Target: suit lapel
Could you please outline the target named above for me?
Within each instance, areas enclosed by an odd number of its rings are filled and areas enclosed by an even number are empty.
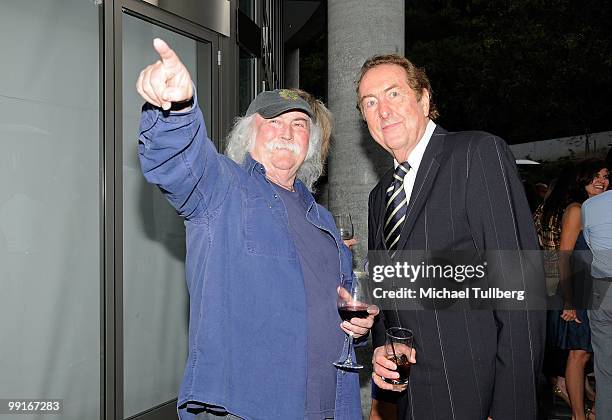
[[[376,216],[377,216],[375,229],[376,235],[375,243],[379,246],[377,249],[386,249],[386,245],[384,239],[384,218],[386,207],[386,203],[387,199],[386,194],[386,190],[392,182],[393,170],[390,170],[384,175],[379,183],[379,189],[377,193],[375,201],[376,205]]]
[[[418,217],[422,210],[433,187],[436,176],[440,166],[439,160],[439,154],[443,151],[444,139],[447,131],[437,126],[432,136],[421,161],[408,205],[406,216],[398,244],[397,249],[400,250],[404,249]]]

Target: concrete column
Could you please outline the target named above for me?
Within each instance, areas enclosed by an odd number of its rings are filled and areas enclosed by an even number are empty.
[[[356,238],[361,241],[353,251],[356,269],[362,270],[367,253],[367,206],[369,193],[381,176],[392,164],[392,159],[370,136],[365,123],[356,108],[355,80],[362,63],[371,55],[394,52],[404,54],[404,0],[328,0],[328,106],[334,115],[335,125],[331,150],[328,162],[328,184],[324,195],[327,206],[333,212],[348,212],[352,215]],[[370,409],[371,355],[371,341],[367,347],[358,349],[357,358],[366,367],[360,373],[363,418],[368,418]]]
[[[332,146],[328,164],[329,183],[326,193],[327,204],[331,212],[348,212],[352,215],[355,232],[355,236],[360,242],[353,252],[357,269],[362,269],[367,253],[367,210],[368,194],[383,173],[391,167],[392,159],[370,136],[366,126],[356,108],[355,79],[364,60],[373,55],[393,52],[404,54],[404,0],[328,0],[328,105],[334,116],[335,125]]]

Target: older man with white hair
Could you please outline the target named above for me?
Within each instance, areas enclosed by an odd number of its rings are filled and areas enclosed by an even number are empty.
[[[368,331],[378,310],[372,307],[368,318],[355,318],[341,323],[336,307],[338,284],[345,278],[353,279],[351,253],[342,241],[330,213],[315,202],[309,190],[321,173],[328,139],[329,113],[321,103],[297,90],[277,90],[260,93],[251,103],[245,116],[237,120],[229,138],[226,156],[219,154],[208,138],[189,73],[176,55],[162,40],[156,39],[153,44],[161,59],[144,69],[137,82],[137,90],[146,101],[141,118],[139,152],[143,174],[148,181],[158,185],[171,203],[185,219],[187,234],[186,274],[190,297],[189,352],[178,401],[180,419],[245,419],[320,420],[331,418],[348,420],[361,418],[358,377],[356,373],[337,369],[332,363],[343,349],[344,332],[362,338]]]

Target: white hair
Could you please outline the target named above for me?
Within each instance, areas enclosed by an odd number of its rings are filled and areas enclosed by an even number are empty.
[[[237,118],[227,138],[226,155],[238,164],[242,164],[247,154],[252,151],[255,143],[256,133],[254,123],[256,114],[250,116]],[[309,190],[312,190],[312,186],[321,175],[323,171],[323,163],[321,155],[322,130],[319,124],[313,122],[311,118],[308,118],[310,129],[309,145],[307,154],[304,161],[298,170],[297,174],[297,178],[303,182]]]

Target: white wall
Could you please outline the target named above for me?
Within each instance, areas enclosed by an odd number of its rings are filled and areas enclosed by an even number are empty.
[[[510,147],[516,159],[532,159],[540,162],[545,161],[553,161],[565,157],[578,159],[594,157],[604,157],[612,144],[612,131],[586,135],[544,140],[520,144],[512,145]]]

